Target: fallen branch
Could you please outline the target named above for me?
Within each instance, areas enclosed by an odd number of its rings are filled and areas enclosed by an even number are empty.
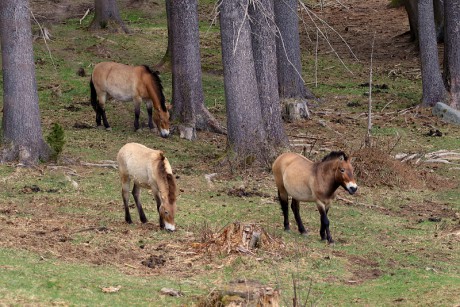
[[[79,21],[81,25],[82,23],[82,22],[86,17],[90,11],[89,7],[81,19]]]
[[[342,201],[348,204],[358,206],[363,206],[367,208],[373,208],[381,210],[387,210],[389,209],[380,206],[367,204],[356,202],[352,201],[337,195],[336,197],[337,199]]]
[[[98,167],[105,167],[117,169],[118,167],[118,166],[116,162],[112,161],[112,163],[95,163],[83,162],[79,163],[83,166]]]

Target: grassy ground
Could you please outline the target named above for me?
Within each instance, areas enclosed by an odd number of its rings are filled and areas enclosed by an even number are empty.
[[[313,204],[302,204],[301,214],[310,233],[306,238],[297,234],[293,218],[291,233],[282,232],[282,218],[271,173],[262,169],[250,169],[233,172],[224,161],[225,136],[200,132],[196,142],[183,141],[176,134],[166,140],[146,130],[133,132],[133,105],[113,101],[108,104],[107,113],[113,131],[94,130],[94,113],[89,103],[89,75],[95,62],[110,60],[133,64],[155,64],[163,57],[167,43],[164,7],[154,5],[148,12],[123,3],[123,18],[134,33],[130,35],[111,33],[87,33],[90,15],[80,24],[80,15],[52,25],[53,40],[45,44],[40,38],[34,42],[43,130],[46,136],[55,121],[64,127],[66,138],[65,148],[57,164],[43,164],[30,170],[11,164],[0,166],[0,303],[8,305],[193,305],[207,297],[215,289],[226,289],[234,280],[253,280],[281,291],[281,305],[290,306],[295,294],[304,302],[320,305],[425,305],[450,306],[460,304],[460,270],[460,202],[458,165],[422,163],[401,169],[375,168],[369,163],[376,163],[373,155],[359,156],[366,129],[367,83],[369,70],[367,61],[356,62],[344,55],[345,62],[354,73],[350,75],[334,55],[323,48],[318,61],[318,87],[314,87],[314,44],[303,42],[305,80],[321,100],[312,105],[313,120],[286,124],[293,151],[300,152],[305,147],[308,156],[317,161],[330,150],[341,149],[356,153],[355,168],[363,174],[358,176],[359,192],[353,198],[341,191],[330,212],[331,230],[336,243],[330,246],[319,240],[319,216]],[[460,129],[443,123],[431,116],[428,110],[414,108],[420,99],[420,79],[407,71],[418,68],[414,52],[405,57],[386,61],[381,53],[376,58],[373,83],[389,87],[373,93],[375,146],[389,159],[389,153],[428,153],[443,149],[459,151]],[[178,178],[179,195],[176,233],[164,233],[159,228],[151,195],[143,189],[142,197],[149,223],[141,225],[133,206],[133,226],[124,223],[117,169],[84,165],[114,159],[118,150],[124,143],[133,141],[164,150]],[[206,105],[220,120],[225,121],[225,108],[218,28],[208,26],[212,15],[212,5],[200,1],[203,77]],[[216,243],[212,238],[233,222],[253,224],[263,228],[274,240],[251,254],[239,252]],[[167,100],[171,100],[171,74],[166,72],[161,75]],[[181,290],[183,297],[172,297],[159,293],[163,287]],[[427,136],[434,127],[444,132],[442,137]],[[218,173],[212,183],[207,182],[205,174]],[[76,73],[81,66],[88,75],[80,78]],[[146,122],[146,112],[142,111],[141,120]],[[106,292],[108,287],[114,287],[114,293]]]

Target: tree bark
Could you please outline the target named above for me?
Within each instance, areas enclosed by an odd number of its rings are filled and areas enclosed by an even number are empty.
[[[443,81],[439,65],[438,51],[436,38],[433,5],[433,0],[420,0],[418,4],[418,21],[420,58],[422,74],[422,86],[423,90],[422,101],[422,105],[427,106],[433,106],[438,102],[442,102],[446,100],[447,94]]]
[[[204,98],[202,84],[202,80],[201,63],[199,45],[199,35],[197,5],[197,0],[176,0],[170,2],[171,22],[170,20],[172,39],[172,64],[173,78],[172,82],[173,86],[173,106],[172,119],[181,122],[180,128],[183,138],[192,139],[196,138],[196,129],[201,130],[207,130],[224,134],[224,130],[204,106]]]
[[[460,109],[460,2],[453,0],[444,0],[445,4],[445,21],[446,25],[445,36],[445,50],[447,69],[448,72],[447,77],[447,85],[450,96],[449,105],[453,108]]]
[[[89,27],[90,30],[108,29],[118,31],[121,29],[126,33],[129,33],[129,30],[121,19],[116,0],[94,0],[95,10],[95,14],[93,19]]]
[[[4,99],[2,128],[3,132],[2,147],[0,154],[0,162],[19,160],[19,162],[28,165],[37,164],[40,159],[46,161],[49,157],[50,149],[43,139],[40,118],[33,52],[29,5],[28,0],[3,0],[0,9],[0,32],[2,52],[3,90]]]
[[[253,55],[252,51],[251,30],[247,14],[248,5],[250,0],[223,0],[220,4],[220,24],[222,51],[227,120],[228,140],[229,150],[234,152],[244,162],[251,163],[255,160],[266,161],[266,136],[262,117]]]
[[[417,42],[419,37],[419,23],[418,4],[418,0],[402,0],[403,4],[407,13],[410,27],[411,40]],[[443,42],[444,22],[444,17],[443,0],[434,0],[434,19],[436,32],[436,36],[437,42]]]
[[[249,15],[251,18],[252,46],[254,61],[256,75],[263,122],[268,142],[273,148],[273,154],[276,148],[287,148],[289,144],[282,119],[281,113],[280,100],[278,90],[276,46],[276,26],[274,18],[274,5],[273,0],[260,0],[249,6]]]
[[[279,31],[279,35],[277,35],[277,56],[279,91],[279,95],[285,107],[286,114],[285,115],[287,120],[295,120],[309,117],[308,107],[305,99],[315,99],[314,95],[306,87],[302,78],[302,73],[299,35],[297,9],[297,0],[284,0],[282,1],[274,1],[275,21]]]

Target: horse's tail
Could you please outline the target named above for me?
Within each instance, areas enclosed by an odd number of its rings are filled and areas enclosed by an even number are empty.
[[[98,107],[98,104],[97,93],[91,76],[90,82],[91,98],[91,104],[94,110],[97,111]]]

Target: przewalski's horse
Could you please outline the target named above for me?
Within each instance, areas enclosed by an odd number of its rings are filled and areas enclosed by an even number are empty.
[[[164,155],[162,151],[151,149],[141,144],[135,143],[128,143],[119,150],[117,157],[122,188],[122,195],[125,212],[125,219],[127,223],[132,223],[128,207],[129,203],[130,183],[131,179],[135,182],[132,191],[142,224],[147,222],[147,220],[140,202],[140,188],[151,188],[156,202],[159,215],[160,227],[170,231],[175,231],[175,225],[174,219],[176,208],[176,186],[170,163]]]
[[[161,81],[157,73],[153,71],[146,65],[140,66],[133,66],[112,62],[102,62],[95,65],[91,78],[90,84],[91,92],[91,103],[96,113],[96,120],[97,126],[101,126],[101,118],[106,129],[110,129],[105,112],[105,104],[108,95],[117,100],[124,101],[128,101],[133,100],[135,109],[135,118],[134,125],[135,131],[139,129],[140,106],[143,100],[145,100],[149,119],[148,127],[152,130],[154,121],[162,137],[168,137],[170,124],[169,119],[169,112],[165,102]],[[155,113],[151,108],[155,108]]]
[[[327,216],[330,205],[335,196],[337,188],[341,186],[351,194],[355,193],[358,187],[354,179],[353,170],[350,159],[344,152],[340,151],[336,152],[334,151],[323,158],[322,162],[314,162],[301,155],[294,153],[285,153],[280,155],[272,165],[272,169],[278,191],[278,195],[284,218],[284,226],[285,230],[290,230],[288,215],[289,210],[288,203],[288,197],[292,196],[291,208],[294,214],[298,229],[301,234],[306,234],[307,232],[303,225],[299,211],[299,201],[316,202],[321,218],[321,222],[320,235],[322,240],[327,239],[330,244],[333,240],[329,228],[329,221]]]

